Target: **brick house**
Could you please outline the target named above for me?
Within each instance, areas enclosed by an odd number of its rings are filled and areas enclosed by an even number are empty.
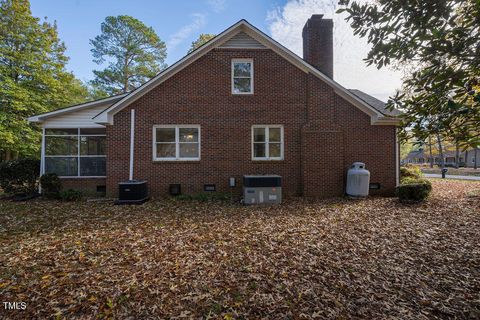
[[[131,179],[147,180],[152,197],[166,195],[170,184],[181,184],[183,193],[203,192],[205,184],[214,184],[217,191],[232,191],[240,194],[242,176],[248,174],[276,174],[282,176],[282,189],[286,196],[300,195],[318,197],[343,196],[347,169],[355,161],[364,161],[371,174],[371,182],[380,184],[380,189],[371,192],[390,196],[398,182],[399,153],[396,138],[397,113],[386,110],[382,102],[358,90],[347,90],[333,80],[333,22],[314,14],[307,22],[303,30],[304,59],[299,57],[244,20],[238,22],[201,47],[186,56],[134,91],[124,94],[31,117],[29,121],[37,123],[42,127],[42,173],[55,172],[62,178],[65,188],[106,191],[108,196],[116,196],[119,182]],[[236,187],[229,187],[230,178],[236,178]]]
[[[436,151],[430,158],[430,154],[428,150],[422,147],[411,151],[405,158],[401,159],[401,164],[415,164],[422,165],[429,164],[432,160],[434,165],[441,165],[441,159],[440,155]],[[480,162],[478,148],[476,150],[469,147],[469,149],[459,152],[458,163],[458,167],[469,167],[476,168],[480,166]],[[444,162],[446,166],[452,167],[457,165],[456,160],[456,150],[443,150],[444,158]]]

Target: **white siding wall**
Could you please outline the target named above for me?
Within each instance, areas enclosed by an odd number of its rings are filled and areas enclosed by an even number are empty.
[[[221,48],[228,48],[232,49],[237,48],[260,49],[265,49],[266,47],[262,44],[248,35],[244,32],[240,32],[218,47]]]
[[[102,125],[97,124],[91,119],[94,117],[110,105],[112,104],[110,103],[101,105],[77,111],[74,111],[47,119],[42,123],[44,127],[55,127],[59,128],[78,127],[105,127]]]

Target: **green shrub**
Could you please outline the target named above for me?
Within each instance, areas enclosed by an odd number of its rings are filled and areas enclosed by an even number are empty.
[[[431,182],[425,179],[414,179],[410,178],[410,180],[403,184],[397,187],[396,192],[398,197],[401,202],[419,202],[425,200],[429,195],[432,189]]]
[[[62,188],[62,184],[60,178],[54,173],[48,173],[41,176],[40,181],[42,188],[42,195],[47,198],[52,199],[58,199],[60,196],[60,192]]]
[[[77,201],[82,199],[83,195],[81,191],[72,189],[66,189],[68,190],[61,191],[59,194],[60,199],[61,199],[64,201]]]
[[[0,186],[5,193],[12,193],[16,194],[21,193],[34,193],[37,189],[37,183],[40,171],[40,161],[36,159],[20,159],[16,160],[13,160],[0,163]]]
[[[420,182],[424,180],[426,180],[425,179],[414,177],[403,177],[405,178],[401,179],[401,184],[415,184]]]
[[[423,174],[418,166],[417,166],[409,164],[406,165],[401,167],[400,170],[400,178],[402,185],[404,180],[404,179],[411,178],[420,179],[423,175]]]

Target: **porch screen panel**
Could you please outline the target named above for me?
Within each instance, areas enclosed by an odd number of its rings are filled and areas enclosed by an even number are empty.
[[[104,128],[75,128],[73,129],[45,129],[45,173],[55,173],[59,176],[69,177],[82,176],[106,176],[106,152],[105,148],[106,142],[106,134]]]

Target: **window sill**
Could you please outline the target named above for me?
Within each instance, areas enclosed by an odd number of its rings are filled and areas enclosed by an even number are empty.
[[[152,162],[155,163],[199,163],[200,161],[200,159],[153,159]]]
[[[103,179],[107,178],[107,176],[57,176],[61,179]]]
[[[269,163],[267,162],[282,162],[285,160],[283,159],[251,159],[252,162]]]

